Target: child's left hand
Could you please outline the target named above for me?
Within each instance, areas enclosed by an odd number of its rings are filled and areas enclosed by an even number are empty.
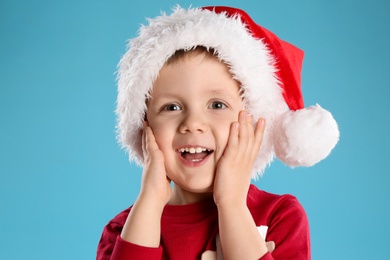
[[[228,142],[223,154],[218,163],[216,173],[213,192],[216,205],[229,205],[229,206],[241,204],[246,205],[246,198],[250,183],[253,165],[259,151],[262,141],[265,125],[265,120],[260,118],[254,128],[253,123],[253,118],[245,111],[241,111],[239,114],[238,122],[232,123]]]

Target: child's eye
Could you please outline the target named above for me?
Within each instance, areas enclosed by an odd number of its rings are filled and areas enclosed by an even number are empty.
[[[164,108],[163,106],[161,110],[164,111],[177,111],[181,110],[181,107],[179,105],[175,104],[168,104],[164,106]]]
[[[226,104],[220,101],[215,101],[211,103],[210,102],[209,108],[214,109],[223,109],[227,107]]]

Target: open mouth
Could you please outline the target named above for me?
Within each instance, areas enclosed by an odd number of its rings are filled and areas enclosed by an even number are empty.
[[[188,148],[182,148],[178,150],[179,153],[181,157],[182,158],[187,161],[194,163],[202,162],[204,160],[211,154],[215,151],[206,148],[200,147],[190,147]]]

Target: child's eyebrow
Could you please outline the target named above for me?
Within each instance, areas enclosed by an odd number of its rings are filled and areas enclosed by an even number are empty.
[[[215,96],[219,97],[232,99],[236,98],[236,95],[240,97],[241,95],[239,91],[235,92],[227,91],[223,89],[213,89],[208,91],[207,90],[207,94],[211,96]]]
[[[223,89],[212,89],[205,91],[204,95],[215,96],[230,96],[234,93],[230,93]],[[165,98],[169,99],[170,98],[174,98],[178,96],[174,93],[169,93],[165,92],[164,93],[160,93],[154,97],[157,98]],[[237,91],[237,94],[240,95],[239,91]]]
[[[153,97],[153,95],[151,99],[159,99],[163,98],[164,99],[173,99],[177,97],[177,95],[168,93],[161,93],[157,95]]]
[[[228,91],[221,89],[211,89],[213,90],[209,90],[207,91],[209,95],[229,95],[231,94],[226,92]]]

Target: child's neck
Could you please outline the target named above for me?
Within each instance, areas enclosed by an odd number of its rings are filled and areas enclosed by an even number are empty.
[[[173,192],[171,198],[168,203],[170,205],[180,205],[191,204],[199,202],[212,197],[214,193],[210,192],[195,193],[193,192],[187,191],[183,189],[177,185],[174,185]]]

